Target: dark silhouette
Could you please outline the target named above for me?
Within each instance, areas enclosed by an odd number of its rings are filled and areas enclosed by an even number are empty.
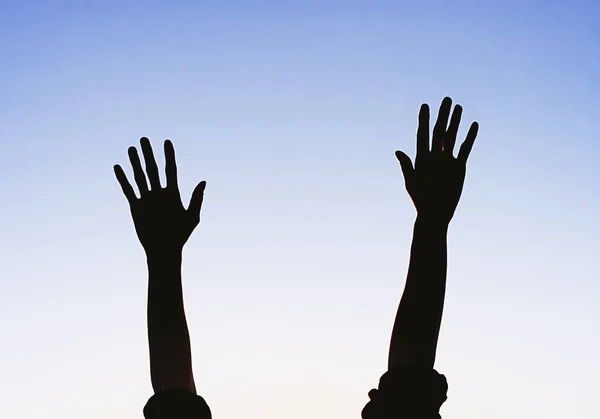
[[[362,411],[362,419],[429,419],[440,418],[439,409],[446,399],[447,385],[445,377],[433,369],[444,303],[447,263],[447,237],[448,227],[460,198],[466,174],[466,162],[478,132],[478,123],[472,124],[456,158],[453,153],[462,112],[461,105],[456,105],[451,117],[452,100],[446,96],[441,104],[430,147],[429,140],[429,107],[425,104],[421,106],[417,134],[417,154],[414,168],[410,157],[398,150],[396,156],[402,168],[406,188],[417,210],[408,273],[404,291],[398,309],[392,333],[389,353],[388,370],[380,379],[379,388],[369,391],[370,401]]]
[[[115,174],[129,203],[137,235],[146,253],[149,273],[147,315],[151,379],[154,393],[144,408],[144,416],[148,419],[211,419],[210,409],[202,397],[197,395],[193,375],[190,342],[183,301],[181,270],[183,247],[200,220],[200,212],[206,183],[202,181],[194,189],[188,209],[183,207],[177,182],[177,171],[173,144],[168,139],[164,144],[166,167],[166,188],[161,187],[158,169],[149,140],[143,137],[140,142],[145,162],[146,175],[143,171],[136,147],[130,147],[128,152],[140,198],[136,197],[134,190],[120,166],[114,166]]]
[[[460,105],[456,105],[451,116],[452,100],[445,97],[441,104],[430,147],[429,140],[429,107],[425,104],[421,106],[417,136],[417,155],[414,168],[410,158],[401,151],[395,152],[404,174],[406,188],[417,210],[408,276],[396,317],[391,339],[387,372],[380,379],[379,388],[369,391],[370,401],[362,411],[362,419],[440,419],[439,410],[446,399],[447,380],[433,368],[444,303],[447,262],[447,237],[448,227],[460,199],[466,174],[466,162],[477,135],[478,123],[472,124],[456,158],[453,153],[462,112]],[[116,176],[129,203],[137,235],[146,253],[149,273],[148,292],[148,331],[151,377],[154,393],[143,410],[146,419],[211,419],[211,412],[203,398],[197,395],[193,376],[190,343],[183,302],[181,268],[183,247],[200,220],[200,214],[206,182],[200,182],[194,190],[188,209],[183,206],[178,188],[175,155],[172,143],[168,139],[164,144],[166,167],[166,188],[161,187],[158,169],[149,140],[143,137],[140,141],[146,168],[145,175],[135,146],[128,150],[140,198],[136,197],[134,190],[120,166],[114,166]]]

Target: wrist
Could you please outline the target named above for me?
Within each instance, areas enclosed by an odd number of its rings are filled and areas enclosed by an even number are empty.
[[[428,229],[433,229],[437,231],[445,233],[448,231],[450,220],[435,216],[422,214],[417,214],[415,225],[424,227]]]
[[[164,264],[181,263],[182,259],[182,249],[177,249],[164,248],[158,249],[146,250],[146,258],[149,265],[154,265],[157,263]]]

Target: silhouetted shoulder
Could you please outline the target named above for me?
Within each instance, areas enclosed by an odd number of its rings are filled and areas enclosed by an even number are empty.
[[[144,408],[143,412],[146,419],[211,419],[211,411],[205,400],[200,396],[183,389],[173,389],[157,393],[151,397]]]
[[[414,366],[408,366],[400,368],[396,368],[387,372],[381,377],[378,389],[374,389],[369,392],[370,400],[362,411],[362,419],[440,419],[439,410],[447,398],[448,385],[445,377],[433,369]]]

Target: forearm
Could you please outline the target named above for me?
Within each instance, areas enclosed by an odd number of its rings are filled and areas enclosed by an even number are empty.
[[[175,388],[183,388],[195,393],[195,387],[193,378],[190,341],[184,308],[181,275],[181,252],[149,256],[147,260],[149,273],[147,314],[151,375],[152,384],[155,392]]]
[[[443,223],[437,223],[418,215],[415,223],[409,268],[405,288],[398,309],[392,334],[388,364],[388,368],[410,365],[418,365],[433,368],[443,309],[446,281],[447,259],[447,233],[448,225]]]

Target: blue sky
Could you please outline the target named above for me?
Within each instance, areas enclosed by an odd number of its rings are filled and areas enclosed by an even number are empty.
[[[203,219],[185,249],[184,283],[198,391],[209,401],[215,418],[254,418],[357,417],[385,367],[391,326],[405,278],[414,214],[393,152],[399,148],[414,156],[417,111],[423,101],[435,110],[446,94],[465,107],[462,134],[473,119],[480,123],[480,136],[471,155],[463,198],[450,228],[447,302],[436,367],[449,378],[449,399],[442,409],[444,419],[598,418],[594,386],[600,370],[598,320],[600,226],[599,119],[600,30],[596,28],[600,7],[592,1],[416,2],[257,2],[73,2],[0,2],[0,193],[0,342],[0,404],[4,416],[15,419],[142,418],[141,408],[151,394],[145,332],[145,261],[130,219],[127,204],[111,171],[115,162],[127,168],[127,147],[148,135],[157,151],[166,137],[175,142],[182,193],[188,200],[194,184],[208,180]]]

